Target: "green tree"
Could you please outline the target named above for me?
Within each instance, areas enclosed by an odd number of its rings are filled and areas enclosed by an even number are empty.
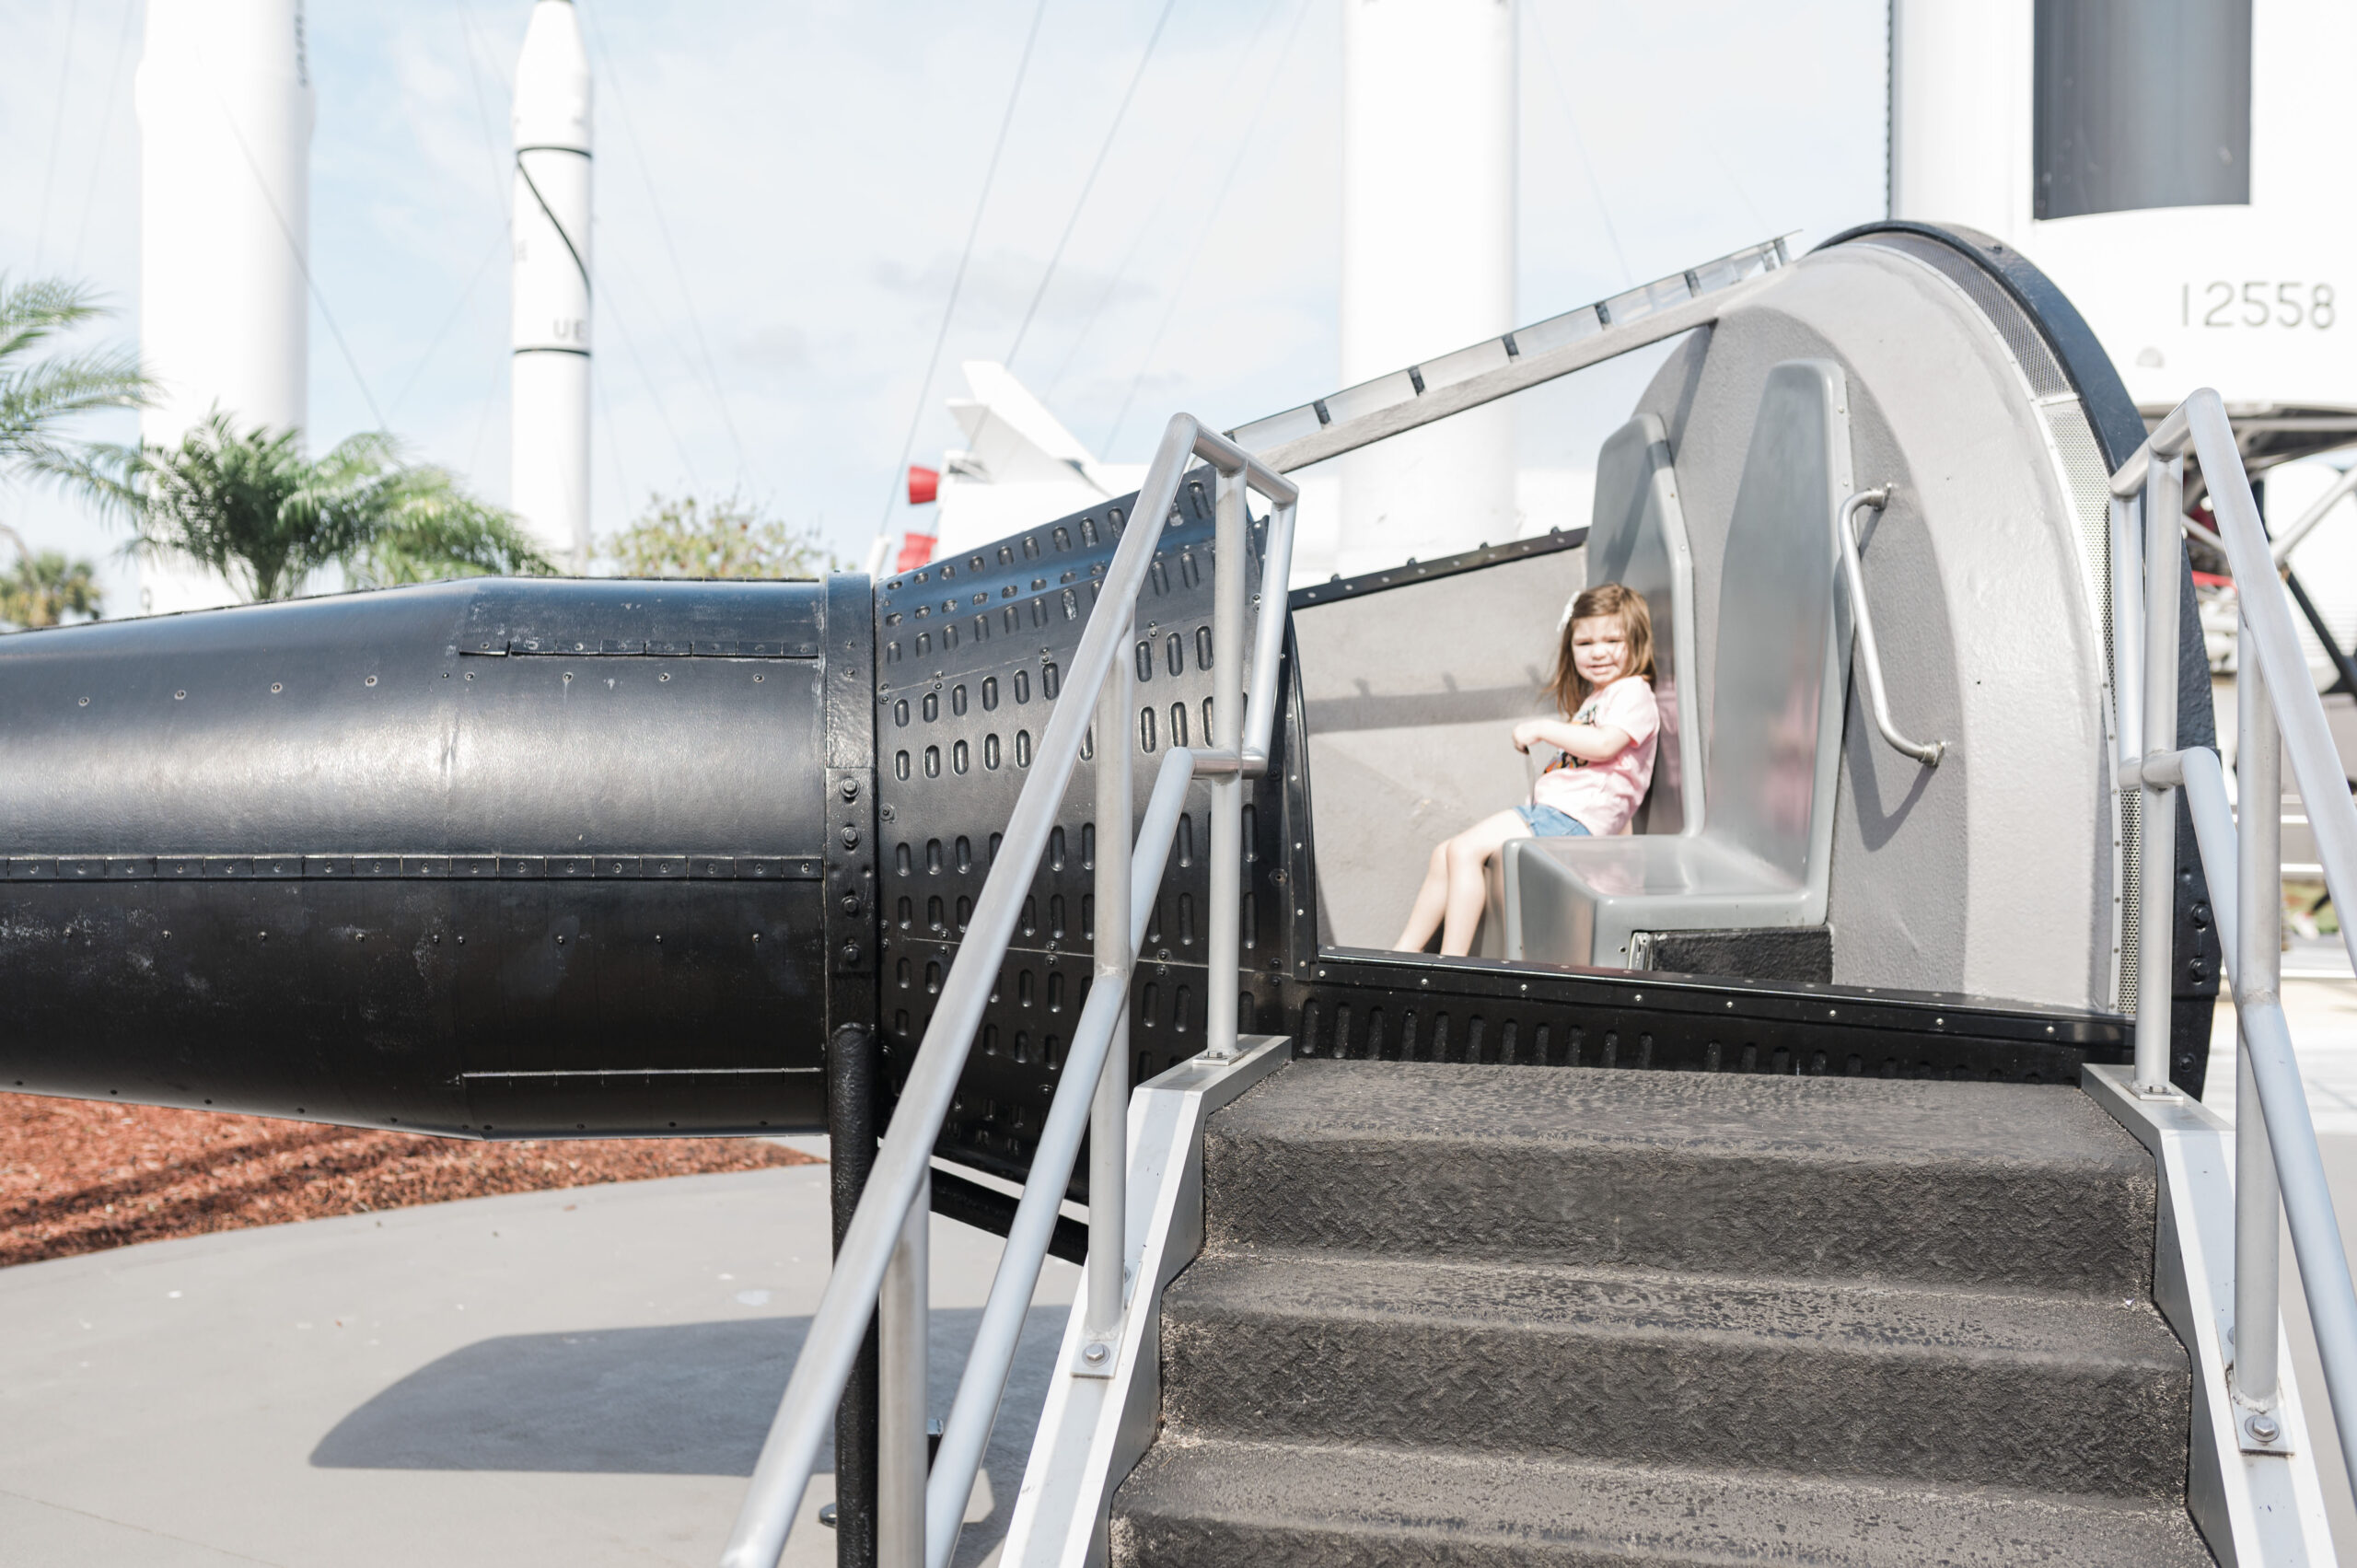
[[[654,494],[638,520],[608,542],[608,558],[617,576],[661,578],[809,578],[839,563],[813,531],[795,530],[734,495],[708,504],[691,496],[668,497]]]
[[[251,600],[292,598],[319,570],[340,564],[354,586],[367,587],[470,575],[547,575],[554,570],[509,515],[469,495],[447,470],[403,462],[398,443],[381,432],[354,436],[317,460],[304,456],[296,431],[238,430],[218,411],[173,448],[145,447],[127,461],[128,479],[109,482],[109,494],[134,520],[137,548],[187,556],[212,570]]]
[[[0,274],[0,477],[31,477],[62,483],[104,502],[110,493],[110,459],[122,449],[71,437],[61,427],[85,415],[100,410],[138,407],[147,401],[152,383],[141,371],[134,353],[115,349],[63,354],[42,352],[49,339],[107,314],[86,286],[59,280],[34,280],[14,285]]]
[[[14,530],[0,524],[0,531],[17,543],[18,554],[14,569],[0,578],[0,621],[21,630],[59,625],[71,615],[94,620],[102,614],[102,594],[95,581],[95,565],[87,560],[70,561],[59,551],[29,552]]]

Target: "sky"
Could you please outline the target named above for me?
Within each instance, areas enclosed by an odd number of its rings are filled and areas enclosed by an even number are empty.
[[[900,458],[934,466],[958,437],[944,400],[963,393],[959,359],[1004,358],[1083,441],[1110,461],[1143,461],[1167,415],[1184,409],[1225,428],[1329,391],[1336,385],[1341,0],[900,0],[897,3],[578,0],[595,77],[597,139],[593,524],[604,535],[644,511],[650,494],[740,495],[859,561],[880,526],[906,525]],[[1521,0],[1518,318],[1533,320],[1781,232],[1800,248],[1885,210],[1884,0],[1792,0],[1777,6]],[[507,498],[509,84],[529,0],[310,0],[306,25],[318,117],[312,152],[309,441],[315,451],[377,422],[494,501]],[[99,338],[136,341],[139,152],[132,82],[141,46],[142,0],[0,0],[0,273],[83,278],[116,308]],[[0,513],[36,543],[94,558],[121,607],[135,601],[117,528],[54,493],[5,486]],[[1173,7],[1116,136],[1106,136],[1166,2]],[[943,322],[970,231],[975,238],[954,314]],[[1018,94],[1016,72],[1035,13],[1040,29]],[[130,416],[97,423],[99,435],[130,439]],[[984,180],[1002,122],[1008,134],[985,200]],[[1073,215],[1099,150],[1104,168]]]

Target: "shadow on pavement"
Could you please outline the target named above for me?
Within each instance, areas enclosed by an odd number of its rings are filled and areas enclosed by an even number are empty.
[[[314,1468],[749,1476],[810,1320],[799,1316],[500,1337],[463,1347],[415,1371],[343,1418],[309,1456]],[[987,1462],[995,1493],[1011,1501],[1028,1449],[1066,1309],[1036,1306],[1028,1315]],[[935,1309],[932,1320],[932,1411],[944,1416],[981,1316],[979,1308]],[[820,1469],[832,1469],[831,1446],[821,1454]]]

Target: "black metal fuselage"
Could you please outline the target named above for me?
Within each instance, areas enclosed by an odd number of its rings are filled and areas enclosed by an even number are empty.
[[[776,1132],[824,1124],[830,1037],[850,1026],[879,1040],[888,1098],[921,1039],[1121,525],[1125,499],[883,584],[476,581],[45,632],[0,642],[0,703],[12,717],[0,771],[8,877],[0,892],[0,1087],[490,1137]],[[1248,804],[1242,1027],[1294,1035],[1302,1053],[1665,1068],[2070,1078],[2083,1060],[2124,1060],[2122,1021],[1927,996],[1837,994],[1833,989],[1320,949],[1302,712],[1287,668],[1276,761]],[[1085,761],[1034,882],[941,1145],[946,1156],[1005,1175],[1024,1171],[1088,980],[1095,838]],[[1141,753],[1200,738],[1208,692],[1211,544],[1207,497],[1189,484],[1161,545],[1132,636]],[[1208,820],[1196,798],[1180,828],[1134,980],[1132,1077],[1143,1079],[1202,1045]]]

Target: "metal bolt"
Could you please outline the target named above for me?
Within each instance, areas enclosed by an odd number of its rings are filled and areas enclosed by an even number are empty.
[[[855,799],[859,792],[859,781],[854,778],[847,778],[842,781],[841,787],[842,797],[847,801]]]
[[[1090,1365],[1101,1365],[1109,1359],[1110,1353],[1109,1347],[1100,1342],[1088,1344],[1083,1351],[1083,1360]]]
[[[845,895],[842,900],[842,907],[844,913],[848,915],[854,915],[858,912],[859,901],[856,895]]]
[[[846,849],[856,848],[860,841],[859,830],[854,825],[845,825],[841,831],[842,842]]]
[[[2264,1444],[2275,1443],[2281,1435],[2281,1426],[2273,1416],[2261,1412],[2249,1417],[2247,1430],[2255,1441]]]

